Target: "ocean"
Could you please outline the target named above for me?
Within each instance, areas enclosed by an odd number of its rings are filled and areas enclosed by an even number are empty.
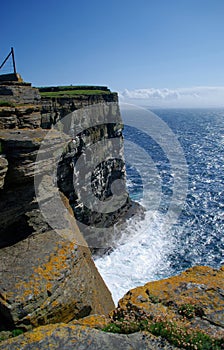
[[[207,265],[218,269],[224,262],[224,110],[218,109],[158,109],[150,111],[145,109],[124,106],[121,111],[125,126],[124,131],[126,168],[127,174],[127,187],[132,199],[143,205],[146,209],[146,214],[144,220],[130,219],[127,228],[122,232],[121,239],[116,244],[116,249],[109,254],[96,259],[95,263],[112,294],[115,304],[129,290],[153,280],[161,279],[177,274],[194,265]]]

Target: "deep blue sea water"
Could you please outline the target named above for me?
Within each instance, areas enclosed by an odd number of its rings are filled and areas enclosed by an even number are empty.
[[[174,133],[182,148],[186,161],[188,173],[187,182],[186,199],[181,207],[180,215],[171,227],[165,233],[162,228],[161,223],[168,210],[173,193],[174,179],[174,174],[167,155],[154,139],[135,128],[126,125],[124,131],[124,138],[136,144],[150,156],[160,182],[160,189],[161,195],[159,203],[155,211],[147,210],[145,219],[141,222],[130,221],[128,228],[123,234],[122,238],[114,252],[97,260],[96,263],[108,286],[111,290],[115,301],[131,288],[149,281],[170,276],[180,272],[194,265],[207,265],[217,268],[224,263],[224,110],[216,109],[188,109],[162,110],[152,110]],[[134,161],[135,156],[133,152],[133,162],[127,162],[127,180],[129,192],[132,198],[147,206],[147,198],[152,197],[149,186],[148,192],[143,199],[144,186],[140,171],[146,166],[137,159],[137,167]],[[148,172],[148,183],[153,180],[152,175]],[[130,157],[126,149],[126,159]]]

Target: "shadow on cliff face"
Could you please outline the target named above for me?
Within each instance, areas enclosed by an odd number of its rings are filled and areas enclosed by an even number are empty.
[[[1,248],[13,245],[18,242],[26,238],[33,233],[33,229],[28,223],[26,217],[24,213],[17,221],[8,226],[6,230],[0,231],[0,238],[1,236],[0,243],[0,248]]]
[[[1,304],[0,305],[0,312],[1,318],[0,327],[0,331],[11,330],[13,330],[15,328],[13,320],[9,312],[5,306]]]
[[[32,234],[36,232],[42,233],[49,230],[49,225],[45,221],[41,214],[39,209],[38,204],[35,199],[34,187],[29,184],[21,186],[14,189],[4,189],[0,196],[0,220],[1,224],[0,229],[0,249],[9,246],[11,246],[25,239]]]
[[[1,194],[0,207],[0,220],[1,224],[0,231],[0,248],[10,246],[24,239],[30,235],[33,231],[32,227],[28,223],[28,219],[26,216],[26,212],[32,210],[32,203],[34,195],[34,189],[30,188],[27,186],[21,186],[16,189],[7,189],[8,185],[6,180],[6,187]]]

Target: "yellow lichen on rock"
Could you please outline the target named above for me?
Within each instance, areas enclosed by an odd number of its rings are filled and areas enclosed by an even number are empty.
[[[36,295],[40,293],[43,289],[51,292],[52,285],[52,281],[56,278],[60,276],[61,271],[69,268],[68,263],[66,258],[70,252],[74,250],[75,243],[59,241],[57,244],[63,246],[57,250],[57,252],[50,254],[49,261],[42,266],[38,266],[38,267],[34,269],[33,273],[30,277],[29,281],[20,281],[15,285],[15,289],[19,290],[23,290],[23,294],[24,300],[30,295],[34,294]],[[20,296],[16,297],[21,299],[21,294],[19,293]]]
[[[138,287],[131,290],[119,301],[118,308],[111,313],[111,317],[116,320],[118,315],[128,317],[134,314],[138,319],[143,313],[145,318],[154,322],[160,321],[165,322],[175,322],[182,328],[190,328],[204,332],[210,335],[224,336],[224,302],[223,298],[224,278],[224,267],[217,270],[210,267],[200,266],[195,266],[176,276],[161,280],[150,282],[141,287]]]
[[[70,324],[77,325],[77,324],[93,328],[100,329],[104,328],[110,321],[109,317],[104,315],[91,315],[84,318],[78,320],[74,320],[69,323]]]

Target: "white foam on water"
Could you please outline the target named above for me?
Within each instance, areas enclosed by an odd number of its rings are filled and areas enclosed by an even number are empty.
[[[108,255],[96,259],[95,263],[100,273],[112,294],[115,305],[121,297],[132,288],[142,285],[150,281],[159,279],[165,277],[169,274],[169,262],[167,258],[168,254],[171,252],[174,245],[173,237],[168,232],[164,232],[160,227],[163,221],[159,214],[147,211],[144,220],[138,221],[131,219],[129,220],[128,227],[122,232],[122,236],[117,245],[116,249]]]

